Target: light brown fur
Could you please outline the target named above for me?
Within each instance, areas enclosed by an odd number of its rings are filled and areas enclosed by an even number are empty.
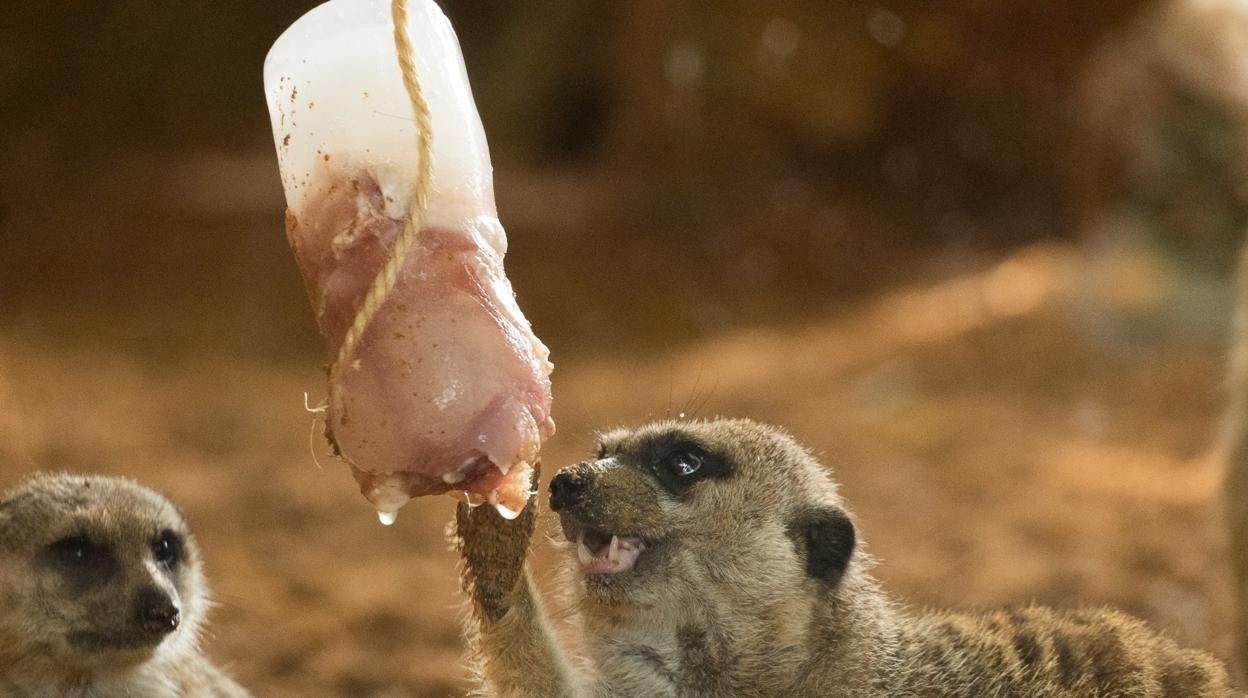
[[[179,509],[159,494],[129,481],[108,477],[59,474],[35,476],[0,497],[0,696],[28,696],[167,696],[241,698],[248,694],[215,667],[199,652],[198,639],[209,604],[199,550]]]
[[[568,552],[576,611],[586,639],[586,658],[572,659],[553,635],[523,561],[536,510],[532,502],[517,522],[505,522],[487,507],[459,510],[455,538],[464,560],[464,585],[474,601],[469,630],[481,694],[510,696],[769,695],[850,696],[1231,696],[1225,668],[1208,654],[1182,649],[1130,617],[1108,610],[1061,612],[1038,608],[978,615],[954,613],[911,614],[895,605],[878,586],[836,488],[816,459],[781,430],[744,419],[662,423],[604,434],[598,458],[562,470],[553,483],[564,533],[572,541],[596,531],[643,538],[647,546],[631,571],[613,575],[581,575],[573,545]],[[699,466],[689,480],[671,473],[693,460]]]
[[[1236,625],[1236,656],[1240,673],[1248,673],[1248,245],[1241,254],[1237,285],[1237,305],[1235,313],[1228,385],[1230,399],[1225,426],[1227,461],[1224,490],[1226,511],[1229,528],[1229,553],[1238,619]]]

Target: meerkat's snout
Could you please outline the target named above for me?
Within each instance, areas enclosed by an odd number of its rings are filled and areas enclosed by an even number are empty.
[[[610,501],[612,492],[626,489],[627,473],[618,470],[619,464],[607,458],[566,467],[557,473],[550,486],[550,507],[560,515],[568,541],[576,546],[577,559],[586,575],[614,575],[633,571],[646,545],[646,539],[637,533],[638,526],[628,521],[627,513]]]
[[[148,587],[139,592],[135,606],[137,624],[142,632],[153,637],[162,637],[177,629],[180,621],[180,610],[169,594],[153,587]]]
[[[550,506],[552,510],[557,512],[574,506],[580,502],[585,491],[591,483],[592,476],[583,466],[579,465],[562,469],[552,480],[550,484]]]

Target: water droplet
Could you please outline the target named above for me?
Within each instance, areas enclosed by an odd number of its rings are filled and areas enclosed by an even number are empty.
[[[385,526],[389,526],[395,523],[397,519],[397,511],[378,511],[377,513],[380,523]]]

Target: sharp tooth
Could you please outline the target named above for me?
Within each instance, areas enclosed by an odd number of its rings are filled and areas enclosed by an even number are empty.
[[[619,545],[620,545],[618,536],[613,535],[610,543],[609,554],[609,559],[612,564],[617,564],[619,561]]]
[[[593,556],[591,552],[584,542],[584,534],[583,532],[578,536],[577,549],[578,558],[582,566],[589,566],[592,561]]]

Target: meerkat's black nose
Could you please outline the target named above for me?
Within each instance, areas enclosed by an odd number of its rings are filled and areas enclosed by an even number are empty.
[[[575,470],[564,470],[557,474],[550,483],[550,506],[552,510],[557,511],[577,504],[582,498],[590,482],[592,477],[589,473],[579,472]]]
[[[166,634],[176,629],[180,621],[180,614],[169,595],[155,588],[148,588],[139,593],[136,604],[137,617],[140,627],[146,632],[154,634]]]

